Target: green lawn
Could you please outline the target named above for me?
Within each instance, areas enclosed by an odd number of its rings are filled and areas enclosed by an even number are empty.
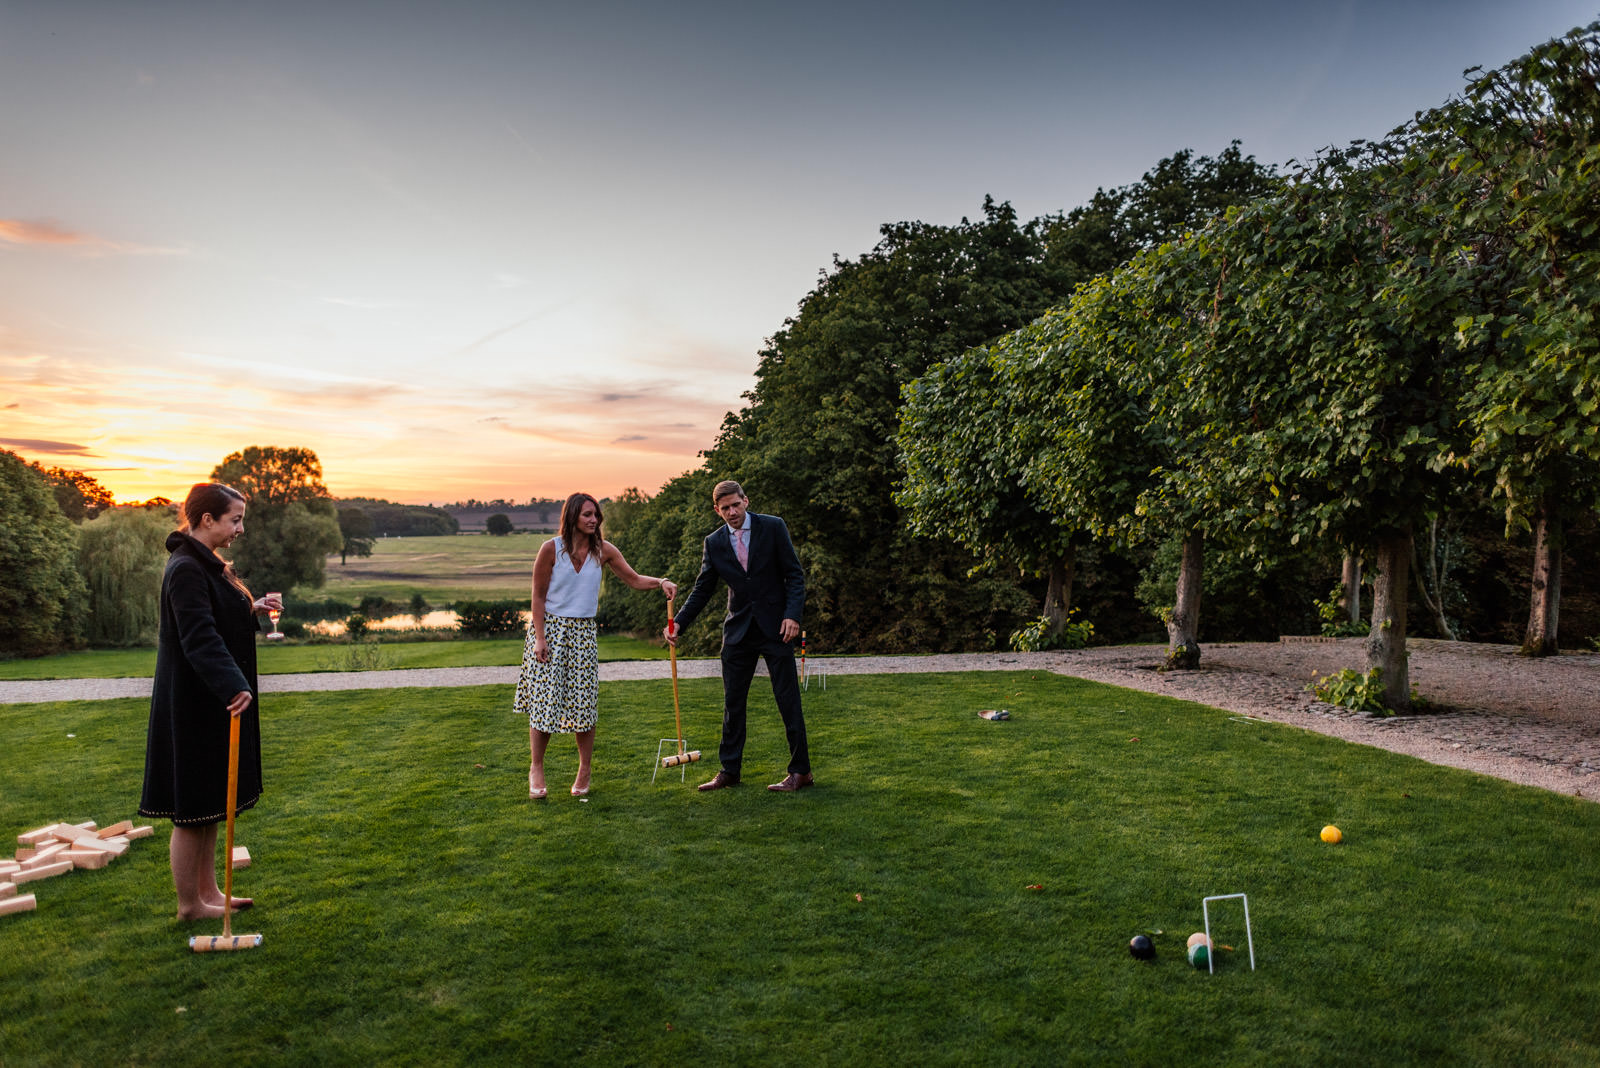
[[[422,592],[430,603],[442,604],[475,599],[526,599],[530,594],[533,559],[549,534],[519,534],[506,536],[472,535],[376,539],[372,557],[351,557],[342,565],[337,554],[331,555],[326,562],[326,584],[318,590],[294,591],[289,601],[336,599],[358,604],[364,596],[379,596],[400,604],[408,603],[415,592]]]
[[[1198,706],[1041,673],[836,677],[805,695],[819,787],[788,797],[760,789],[782,773],[782,731],[759,679],[743,788],[701,796],[691,786],[710,766],[650,781],[658,739],[673,732],[670,683],[605,684],[592,798],[526,800],[526,725],[512,713],[509,686],[268,697],[264,714],[267,796],[239,824],[254,861],[237,886],[260,903],[234,929],[265,935],[255,951],[193,956],[185,938],[220,926],[176,923],[162,830],[109,868],[36,883],[38,911],[0,919],[0,1046],[5,1063],[324,1064],[1056,1064],[1596,1064],[1599,1059],[1600,806]],[[144,701],[0,706],[0,830],[13,834],[56,819],[113,821],[133,814],[143,765]],[[1185,936],[1200,927],[1203,895],[1248,892],[1259,970],[1249,970],[1238,910],[1219,915],[1219,974],[1196,973],[1182,961]],[[689,743],[714,751],[721,700],[716,679],[681,684]],[[552,745],[551,784],[562,787],[576,765],[570,738]],[[1154,963],[1129,957],[1129,936],[1160,929]],[[1008,706],[1011,722],[983,722],[976,709]],[[1346,832],[1342,846],[1317,840],[1330,821]]]
[[[347,644],[260,644],[258,666],[261,674],[281,674],[335,670],[497,666],[521,664],[524,638],[511,639],[457,640],[422,642],[368,642],[355,647]],[[153,648],[114,650],[93,650],[27,659],[0,661],[0,680],[148,677],[154,673],[155,652]],[[603,635],[599,640],[600,660],[667,659],[666,645],[619,635]]]

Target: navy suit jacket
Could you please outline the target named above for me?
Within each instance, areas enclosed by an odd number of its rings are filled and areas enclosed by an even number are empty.
[[[739,564],[728,527],[724,523],[704,539],[702,566],[685,604],[675,618],[680,627],[687,627],[706,607],[719,581],[728,586],[727,610],[723,623],[723,644],[732,646],[744,640],[753,625],[767,640],[780,641],[780,623],[786,618],[802,623],[804,596],[804,574],[784,520],[775,516],[749,513],[750,527],[749,571]]]

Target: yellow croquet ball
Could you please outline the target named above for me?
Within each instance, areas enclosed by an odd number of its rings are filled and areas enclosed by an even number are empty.
[[[1342,839],[1342,834],[1338,827],[1330,824],[1321,829],[1320,836],[1323,842],[1333,844],[1338,844]]]

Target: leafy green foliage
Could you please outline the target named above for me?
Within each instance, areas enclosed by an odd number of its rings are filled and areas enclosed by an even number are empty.
[[[212,480],[233,486],[248,498],[244,533],[228,553],[241,579],[259,595],[268,591],[286,592],[294,587],[317,588],[324,583],[326,555],[339,551],[345,542],[335,506],[323,485],[321,466],[314,452],[308,449],[253,446],[225,458],[211,473]]]
[[[50,484],[58,506],[63,514],[75,523],[81,523],[98,515],[114,506],[114,499],[111,493],[93,477],[81,471],[59,467],[46,467],[34,462],[32,467],[46,477]]]
[[[79,531],[61,512],[47,477],[13,453],[0,449],[0,654],[36,656],[76,644],[81,636],[87,591],[76,564]]]
[[[476,637],[491,637],[524,632],[526,625],[522,613],[522,602],[509,600],[494,601],[473,601],[459,602],[454,606],[458,616],[458,629],[465,635]]]
[[[1394,711],[1385,703],[1385,692],[1381,668],[1373,668],[1364,674],[1348,668],[1316,680],[1309,688],[1319,700],[1356,711],[1386,716],[1393,715]]]
[[[368,557],[372,556],[374,541],[372,520],[366,511],[360,508],[340,507],[337,512],[340,531],[343,540],[340,548],[341,564],[345,563],[349,556]]]
[[[496,513],[487,517],[485,524],[485,530],[489,535],[498,536],[506,536],[513,532],[514,526],[509,516],[503,513]]]
[[[1045,615],[1026,624],[1011,634],[1009,640],[1010,647],[1015,651],[1033,652],[1057,649],[1082,649],[1094,641],[1094,626],[1089,620],[1072,620],[1073,610],[1065,624],[1058,626],[1056,621]]]
[[[168,556],[164,541],[175,525],[172,516],[164,509],[128,507],[108,509],[79,527],[78,564],[86,584],[89,599],[84,636],[93,645],[131,645],[153,641],[159,622],[159,599],[162,576]]]
[[[1328,637],[1345,637],[1364,636],[1370,631],[1370,624],[1363,622],[1351,622],[1344,607],[1340,602],[1344,594],[1342,586],[1336,585],[1330,590],[1326,600],[1316,600],[1315,605],[1320,622],[1320,635]]]

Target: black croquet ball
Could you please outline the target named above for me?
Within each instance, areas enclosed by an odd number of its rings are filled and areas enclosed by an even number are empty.
[[[1155,955],[1155,950],[1152,940],[1144,934],[1137,934],[1129,941],[1129,951],[1132,956],[1141,960],[1153,959]]]

